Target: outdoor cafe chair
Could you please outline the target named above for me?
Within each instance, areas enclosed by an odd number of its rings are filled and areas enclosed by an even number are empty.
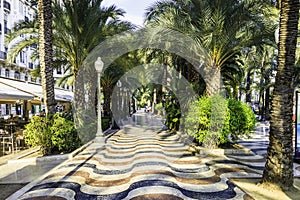
[[[2,139],[1,143],[3,148],[3,152],[2,152],[4,156],[4,154],[7,147],[9,151],[9,152],[14,153],[15,150],[17,150],[18,145],[17,143],[16,134],[14,133],[10,135],[6,135],[2,137]]]

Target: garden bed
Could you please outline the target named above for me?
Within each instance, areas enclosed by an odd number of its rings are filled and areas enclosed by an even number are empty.
[[[235,145],[227,146],[222,147],[224,148],[209,149],[204,147],[191,145],[189,151],[196,153],[194,154],[205,155],[230,155],[247,154],[253,154],[253,152],[249,149],[237,144],[233,144]]]

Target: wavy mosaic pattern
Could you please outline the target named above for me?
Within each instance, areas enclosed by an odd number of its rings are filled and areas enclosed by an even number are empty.
[[[252,168],[253,169],[257,170],[258,173],[262,174],[264,167],[267,154],[267,150],[269,142],[269,123],[267,122],[262,122],[257,125],[256,131],[252,134],[252,135],[251,139],[243,140],[239,141],[239,144],[249,149],[254,153],[252,154],[241,155],[231,156],[227,156],[231,159],[233,159],[238,163],[240,163],[240,165],[248,166]],[[300,177],[300,168],[299,164],[295,163],[294,164],[294,176],[298,178]]]
[[[157,126],[157,122],[153,123],[150,119],[144,119],[144,124],[136,124],[128,126],[107,139],[104,147],[96,143],[94,143],[74,158],[58,168],[20,197],[20,199],[29,199],[33,200],[46,199],[78,199],[82,200],[97,199],[105,199],[109,200],[128,199],[140,200],[155,199],[173,200],[186,199],[253,199],[232,183],[228,178],[235,177],[260,177],[264,166],[264,157],[260,155],[254,154],[219,156],[195,156],[188,151],[188,146],[180,142],[179,135],[153,129],[147,123],[151,123]],[[255,145],[249,141],[240,141],[244,144],[255,149]],[[266,144],[264,141],[259,148],[264,148]]]

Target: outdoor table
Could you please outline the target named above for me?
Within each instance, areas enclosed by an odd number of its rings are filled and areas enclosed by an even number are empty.
[[[15,122],[11,122],[7,124],[4,124],[5,128],[9,133],[11,136],[13,134],[16,128],[17,124]]]

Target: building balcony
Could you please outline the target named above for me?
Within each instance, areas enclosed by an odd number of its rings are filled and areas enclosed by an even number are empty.
[[[11,10],[11,6],[9,2],[5,1],[3,3],[4,10],[8,11],[9,13]]]

